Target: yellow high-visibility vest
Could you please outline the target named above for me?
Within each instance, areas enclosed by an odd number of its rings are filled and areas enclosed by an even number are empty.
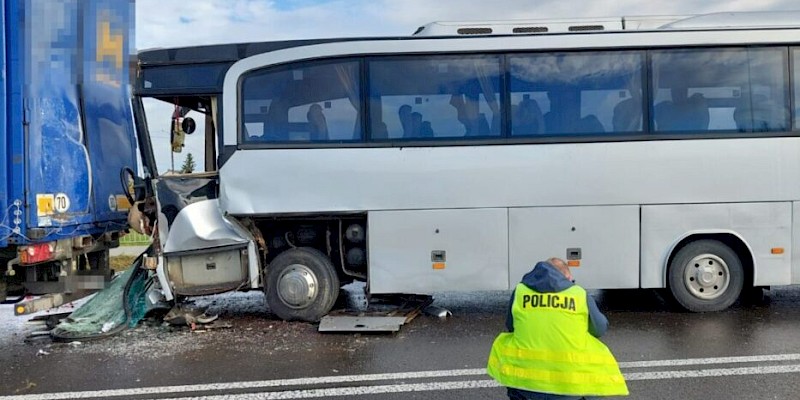
[[[609,396],[629,394],[627,386],[616,361],[610,351],[603,343],[588,332],[588,309],[585,290],[576,285],[558,293],[539,293],[520,283],[516,288],[512,309],[514,333],[501,333],[493,343],[487,367],[488,373],[503,386],[543,393],[579,396]]]

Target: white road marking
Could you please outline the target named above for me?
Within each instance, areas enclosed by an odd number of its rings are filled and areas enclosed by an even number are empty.
[[[236,400],[325,398],[332,397],[366,395],[393,393],[416,392],[467,389],[500,387],[500,385],[494,380],[435,382],[418,384],[386,385],[301,390],[254,393],[231,395],[219,395],[196,397],[171,398],[163,400]],[[627,381],[640,380],[652,380],[728,376],[774,374],[779,373],[793,373],[800,372],[800,365],[788,365],[784,366],[764,367],[751,367],[720,369],[678,371],[659,371],[640,373],[628,373],[624,374]]]
[[[388,380],[401,380],[482,375],[486,375],[486,370],[483,368],[469,369],[430,371],[358,375],[351,375],[257,381],[219,383],[211,384],[187,385],[104,390],[23,395],[0,397],[0,400],[45,400],[103,398],[119,396],[154,395],[193,392],[217,391],[294,386],[307,386],[325,384],[348,383]]]
[[[453,377],[486,376],[485,368],[376,374],[331,376],[290,379],[168,386],[121,389],[0,396],[0,400],[49,400],[106,398],[124,396],[177,395],[188,393],[274,388],[306,387],[315,385],[348,384],[364,382],[443,378]],[[467,380],[461,381],[343,387],[316,389],[295,390],[228,395],[216,395],[201,397],[205,399],[240,399],[245,400],[250,398],[285,399],[344,396],[363,394],[391,393],[415,391],[450,390],[473,388],[485,388],[499,386],[492,380]],[[752,375],[800,372],[800,364],[710,369],[637,372],[628,372],[624,374],[628,381]],[[771,355],[708,358],[619,362],[621,369],[745,363],[775,362],[800,360],[800,354]],[[288,397],[268,397],[270,396],[290,396]]]
[[[416,392],[484,388],[499,387],[498,383],[493,380],[481,380],[479,381],[466,381],[436,382],[416,384],[381,385],[320,389],[298,390],[288,391],[253,393],[230,395],[219,395],[196,397],[188,397],[168,399],[163,400],[255,400],[319,398],[396,393]]]
[[[759,375],[783,373],[795,373],[800,372],[800,365],[795,364],[791,365],[769,366],[747,367],[715,369],[693,370],[658,371],[639,373],[624,373],[626,381],[645,380],[655,380],[685,378],[718,377],[748,375]]]
[[[800,354],[780,354],[776,355],[750,356],[723,357],[687,359],[661,360],[630,362],[619,362],[620,369],[629,368],[640,368],[653,367],[676,366],[704,365],[717,364],[731,364],[740,363],[763,362],[791,361],[800,360]]]

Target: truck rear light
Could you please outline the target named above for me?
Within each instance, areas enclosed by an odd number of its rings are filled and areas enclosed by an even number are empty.
[[[42,243],[23,247],[20,250],[20,256],[21,264],[33,264],[47,261],[53,258],[53,254],[56,248],[56,242],[50,242],[46,243]]]

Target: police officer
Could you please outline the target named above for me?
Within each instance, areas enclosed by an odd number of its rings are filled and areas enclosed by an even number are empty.
[[[599,310],[593,298],[582,288],[574,283],[571,272],[563,259],[552,258],[544,262],[537,263],[533,269],[525,275],[512,294],[506,325],[509,332],[502,333],[494,340],[487,367],[488,374],[508,389],[508,397],[513,400],[545,399],[550,400],[582,399],[586,396],[615,396],[628,394],[628,389],[614,357],[606,346],[598,338],[606,332],[608,325],[607,319]]]

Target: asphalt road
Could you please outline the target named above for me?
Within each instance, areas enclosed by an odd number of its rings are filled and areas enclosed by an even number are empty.
[[[364,399],[503,399],[506,393],[485,374],[485,364],[492,341],[503,326],[508,292],[471,294],[437,293],[435,304],[450,309],[454,316],[442,320],[422,314],[395,334],[320,334],[312,324],[279,322],[265,310],[260,292],[201,298],[195,301],[232,327],[201,332],[149,323],[113,338],[77,344],[51,343],[47,341],[24,342],[25,333],[35,329],[5,316],[11,308],[0,308],[0,400],[88,398],[106,399],[179,398],[241,399],[347,398]],[[607,291],[595,293],[601,308],[609,318],[612,328],[603,339],[614,352],[628,381],[632,399],[797,399],[800,392],[800,287],[773,289],[765,302],[738,305],[722,313],[694,314],[675,311],[654,291]]]

